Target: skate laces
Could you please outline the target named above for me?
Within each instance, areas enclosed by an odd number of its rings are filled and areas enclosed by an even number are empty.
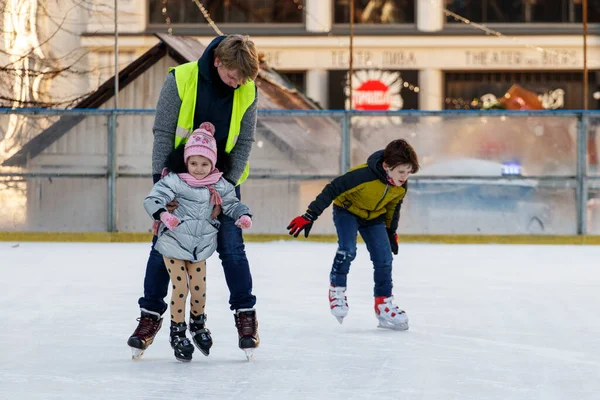
[[[256,325],[255,310],[248,310],[242,311],[238,310],[236,314],[236,325],[238,332],[240,336],[256,336]]]
[[[331,307],[339,306],[342,307],[346,305],[346,300],[345,292],[346,288],[344,287],[330,287],[329,292],[329,298]]]
[[[151,317],[147,316],[137,317],[137,320],[139,323],[133,335],[133,336],[142,337],[152,336],[154,330],[155,330],[158,323],[154,321]]]

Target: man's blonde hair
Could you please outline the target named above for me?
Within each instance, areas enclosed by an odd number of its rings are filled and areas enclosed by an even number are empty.
[[[256,79],[259,71],[259,60],[255,45],[246,35],[236,34],[229,35],[220,42],[215,51],[214,55],[219,58],[222,64],[225,68],[239,71],[240,77],[243,83]]]

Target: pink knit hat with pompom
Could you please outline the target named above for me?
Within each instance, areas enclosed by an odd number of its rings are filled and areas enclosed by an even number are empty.
[[[215,128],[213,124],[209,122],[205,122],[200,125],[200,127],[194,131],[186,143],[184,151],[184,161],[186,164],[190,156],[197,155],[203,156],[210,160],[213,168],[215,168],[217,159],[217,150],[216,141],[214,137]]]

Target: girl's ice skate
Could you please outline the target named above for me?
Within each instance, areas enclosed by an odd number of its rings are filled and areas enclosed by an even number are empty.
[[[187,362],[192,361],[192,355],[194,351],[194,347],[186,336],[186,332],[187,326],[185,322],[177,323],[171,321],[170,334],[170,339],[169,339],[172,349],[173,347],[175,358],[180,361]]]
[[[331,312],[335,317],[341,325],[343,323],[343,319],[347,316],[349,309],[345,293],[346,287],[338,287],[330,286],[329,291],[329,296],[330,308]]]
[[[408,330],[408,318],[405,312],[393,303],[393,296],[388,297],[380,296],[375,298],[375,312],[379,323],[378,327],[395,330]]]
[[[208,356],[213,343],[210,331],[205,326],[207,318],[206,314],[202,314],[197,316],[190,315],[190,323],[189,328],[193,343],[205,356]]]

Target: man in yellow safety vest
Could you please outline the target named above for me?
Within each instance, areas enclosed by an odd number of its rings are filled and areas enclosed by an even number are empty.
[[[171,68],[159,96],[155,121],[153,129],[154,137],[152,164],[154,182],[158,181],[168,155],[175,148],[184,145],[191,132],[203,122],[208,121],[214,125],[218,153],[216,166],[236,188],[236,195],[240,197],[239,185],[248,177],[249,169],[248,161],[256,127],[257,111],[257,92],[254,82],[258,74],[259,62],[254,43],[245,35],[229,35],[216,37],[208,46],[199,60]],[[234,220],[221,213],[217,250],[221,260],[230,294],[230,307],[234,314],[241,350],[250,351],[259,346],[258,325],[255,308],[256,299],[252,292],[252,279],[240,228],[234,225]],[[138,300],[141,311],[138,327],[127,342],[134,352],[134,356],[140,356],[152,342],[162,323],[162,314],[168,309],[164,299],[167,295],[170,279],[162,257],[154,248],[155,236],[147,264],[144,282],[144,296]],[[206,314],[191,316],[189,329],[193,339],[198,335],[210,333],[205,326]],[[178,205],[173,201],[172,208]]]

